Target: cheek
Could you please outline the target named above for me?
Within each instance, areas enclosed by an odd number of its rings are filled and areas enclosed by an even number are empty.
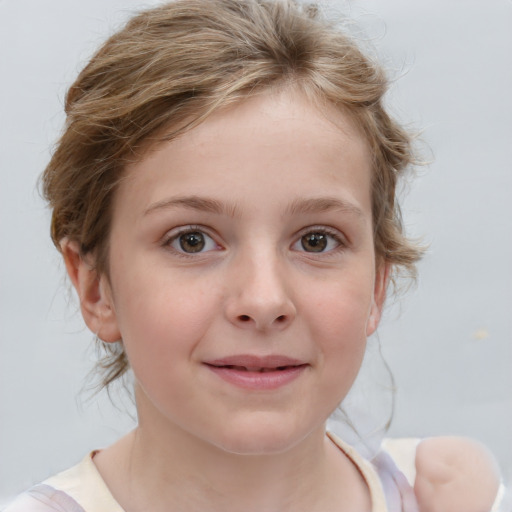
[[[366,327],[370,314],[373,295],[373,284],[369,281],[361,281],[349,279],[342,280],[338,282],[333,282],[331,286],[325,287],[310,300],[309,307],[305,311],[310,311],[314,322],[319,330],[325,334],[327,339],[344,339],[349,340],[366,338]]]
[[[311,331],[311,335],[316,341],[321,353],[322,363],[330,376],[332,386],[339,386],[341,381],[346,392],[358,373],[366,348],[366,330],[372,298],[370,291],[371,284],[359,282],[359,286],[348,286],[344,285],[334,286],[317,297],[314,303],[315,307],[309,309]]]
[[[157,368],[165,368],[176,361],[191,358],[195,348],[204,335],[217,313],[216,308],[218,301],[212,293],[208,294],[206,287],[188,282],[182,283],[179,279],[164,281],[157,275],[154,280],[149,273],[138,279],[134,275],[130,280],[117,288],[115,304],[119,328],[130,363],[136,375],[140,372],[145,374],[156,373]]]

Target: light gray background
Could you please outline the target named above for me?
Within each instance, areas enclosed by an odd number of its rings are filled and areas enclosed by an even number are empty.
[[[512,208],[510,198],[512,190],[512,64],[512,2],[508,0],[384,0],[343,1],[399,79],[390,96],[393,112],[403,120],[422,130],[433,160],[412,186],[403,209],[410,234],[423,234],[432,247],[420,268],[419,284],[400,304],[390,307],[378,336],[394,374],[398,388],[396,410],[390,434],[421,436],[446,433],[471,435],[491,446],[509,479],[512,471]],[[79,460],[88,450],[109,444],[134,424],[127,414],[115,410],[104,396],[85,403],[80,392],[95,355],[90,348],[91,335],[84,329],[74,301],[68,297],[63,267],[48,237],[49,216],[36,190],[36,183],[63,122],[62,104],[65,90],[97,45],[135,9],[157,3],[131,0],[0,0],[0,240],[0,503],[27,486]],[[370,341],[375,353],[376,338]]]

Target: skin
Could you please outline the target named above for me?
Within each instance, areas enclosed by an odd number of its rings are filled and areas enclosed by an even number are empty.
[[[349,391],[361,364],[367,339],[378,327],[385,296],[388,268],[376,261],[373,239],[370,188],[371,163],[366,142],[348,118],[331,106],[320,112],[293,90],[268,92],[217,113],[176,140],[155,147],[126,169],[126,177],[116,194],[110,238],[110,275],[97,275],[91,256],[80,257],[76,243],[65,240],[61,243],[67,270],[79,295],[83,317],[90,329],[106,342],[123,341],[134,375],[139,424],[132,433],[96,455],[94,462],[117,502],[128,512],[181,510],[298,512],[305,511],[371,510],[369,492],[357,469],[325,436],[325,421]],[[210,361],[241,354],[292,357],[303,365],[297,378],[275,389],[246,389],[224,380],[210,368]],[[438,493],[428,454],[439,454],[425,445],[419,453],[417,492],[424,512],[447,511]],[[192,254],[184,243],[190,231],[201,235],[204,248]],[[323,236],[327,246],[317,253],[305,242],[310,235]]]
[[[385,295],[387,268],[376,264],[373,241],[370,187],[371,164],[367,144],[348,118],[332,107],[320,112],[295,91],[274,91],[257,96],[220,112],[177,139],[152,149],[138,162],[130,166],[116,196],[110,240],[110,276],[97,276],[88,258],[80,258],[74,243],[64,241],[63,250],[69,274],[79,294],[83,316],[89,328],[107,342],[122,339],[135,376],[139,427],[126,438],[93,459],[114,496],[127,512],[144,509],[169,510],[170,503],[178,510],[249,510],[260,511],[370,509],[368,490],[355,466],[325,438],[325,421],[347,393],[359,370],[368,336],[377,328]],[[239,354],[288,356],[304,364],[298,378],[274,390],[245,390],[218,377],[204,362]],[[205,250],[187,255],[180,246],[180,232],[191,228],[205,234]],[[328,246],[321,253],[303,249],[304,235],[324,236]]]
[[[485,447],[472,439],[456,437],[438,437],[424,440],[418,446],[416,456],[416,468],[417,474],[414,488],[418,503],[420,512],[486,512],[490,511],[497,494],[500,480],[499,470],[495,460]]]

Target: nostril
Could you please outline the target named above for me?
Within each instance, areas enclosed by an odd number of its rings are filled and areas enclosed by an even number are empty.
[[[250,321],[250,317],[247,315],[240,315],[239,319],[243,322],[247,322]]]
[[[284,322],[286,319],[285,315],[281,315],[276,318],[276,320],[279,324],[280,323]]]

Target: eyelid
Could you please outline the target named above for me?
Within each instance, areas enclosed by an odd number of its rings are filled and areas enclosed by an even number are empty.
[[[335,248],[321,252],[310,252],[303,250],[298,251],[309,255],[313,255],[317,256],[330,254],[337,251],[345,249],[349,244],[347,238],[338,229],[323,225],[314,225],[301,229],[296,235],[296,239],[292,245],[292,249],[296,244],[300,244],[302,237],[310,233],[319,233],[327,235],[333,238],[337,242],[337,246]]]
[[[197,258],[197,257],[216,250],[221,250],[222,246],[218,242],[215,236],[211,234],[209,229],[204,226],[198,225],[183,225],[169,230],[164,236],[161,241],[161,245],[165,248],[172,251],[178,256],[188,258]],[[181,236],[188,233],[193,233],[198,232],[202,234],[206,237],[212,240],[215,245],[215,248],[195,253],[189,253],[172,247],[172,243],[178,239]]]

